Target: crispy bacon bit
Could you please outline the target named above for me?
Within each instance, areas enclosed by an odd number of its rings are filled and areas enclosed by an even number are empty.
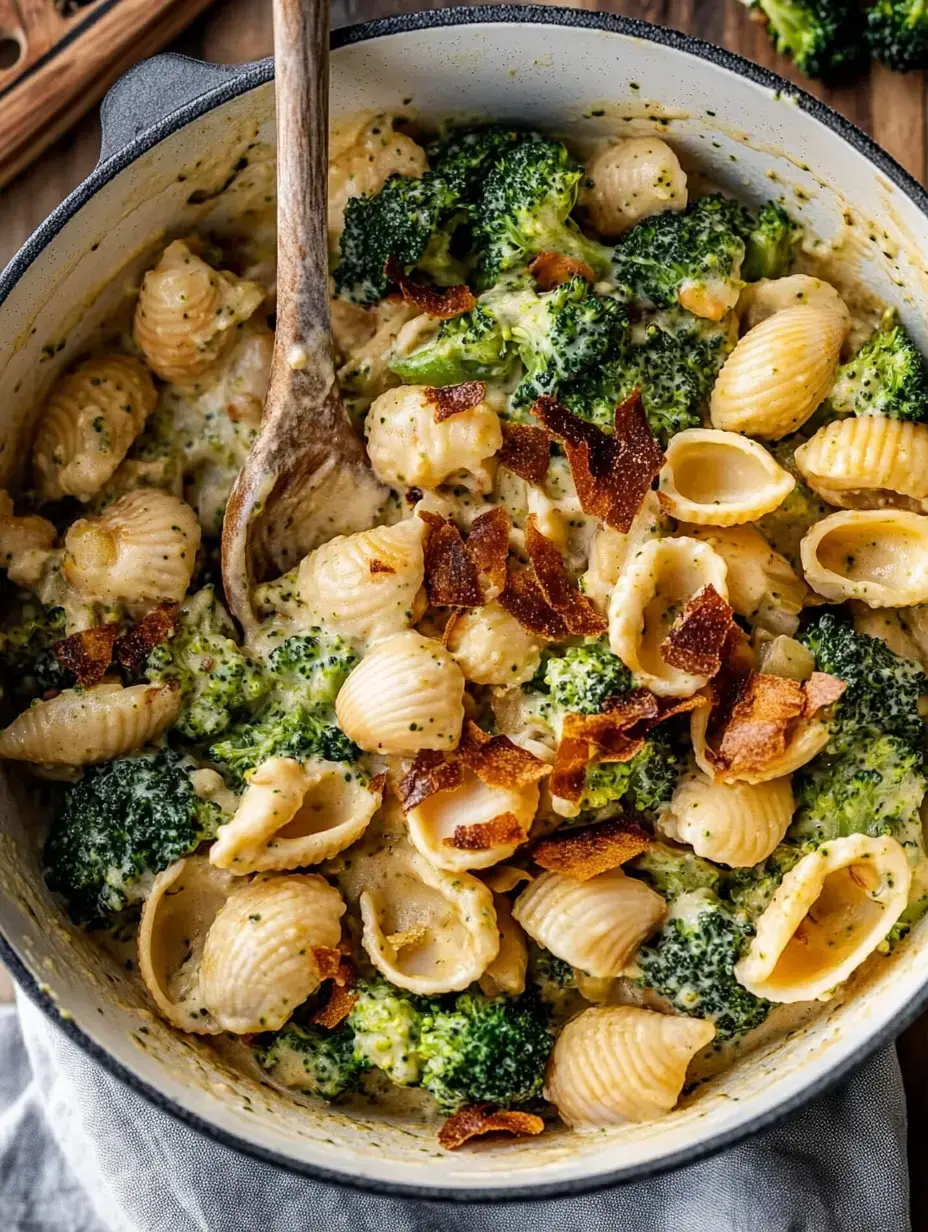
[[[405,274],[400,264],[395,258],[391,257],[386,263],[385,270],[388,278],[399,288],[404,300],[432,318],[443,320],[451,319],[472,310],[476,304],[475,298],[467,286],[438,287],[418,282]]]
[[[607,627],[605,619],[571,582],[562,556],[556,545],[538,530],[535,515],[531,514],[528,519],[525,534],[525,546],[531,562],[538,585],[546,602],[563,620],[570,634],[576,636],[589,636],[604,633]]]
[[[442,632],[441,644],[447,649],[450,645],[454,630],[462,614],[461,609],[453,609],[450,614]]]
[[[337,1027],[351,1012],[357,1000],[357,994],[354,990],[357,974],[354,965],[350,959],[342,955],[336,970],[329,976],[333,981],[327,1003],[316,1012],[312,1019],[313,1023],[331,1029]]]
[[[312,954],[319,971],[320,980],[334,979],[340,968],[343,958],[341,951],[337,948],[331,947],[313,947]]]
[[[367,789],[372,795],[383,796],[387,781],[387,777],[386,773],[381,773],[376,776],[367,783]]]
[[[644,830],[632,821],[608,820],[598,824],[557,834],[540,842],[532,853],[535,862],[544,869],[559,872],[579,881],[586,881],[600,873],[619,867],[645,850],[651,841]]]
[[[430,527],[424,550],[425,576],[431,602],[437,606],[470,607],[481,605],[482,601],[476,567],[467,552],[461,535],[457,527],[437,514],[425,511],[418,514]]]
[[[551,767],[527,750],[517,745],[505,735],[492,736],[481,730],[473,721],[467,720],[457,753],[460,761],[488,786],[518,789],[537,781],[551,772]]]
[[[457,825],[451,837],[444,840],[444,845],[460,850],[477,851],[486,851],[498,846],[522,843],[525,833],[514,813],[506,812],[486,822]]]
[[[505,588],[498,598],[500,605],[524,627],[534,634],[547,640],[560,640],[569,636],[567,625],[561,616],[550,607],[530,570],[509,573]]]
[[[416,756],[412,766],[408,772],[400,781],[397,787],[397,792],[404,811],[408,812],[439,792],[453,789],[459,786],[462,780],[461,766],[459,762],[448,760],[443,752],[436,750],[421,750]]]
[[[395,573],[395,568],[376,558],[372,558],[369,563],[369,570],[372,575],[385,573],[390,574]]]
[[[776,760],[784,753],[787,742],[787,732],[793,720],[803,714],[805,698],[801,684],[794,680],[763,673],[754,673],[749,679],[742,694],[733,707],[716,755],[719,765],[728,772],[740,772],[759,769]]]
[[[697,593],[686,605],[659,648],[661,658],[670,666],[691,674],[712,677],[720,670],[721,654],[733,622],[733,609],[710,583]]]
[[[171,636],[176,629],[178,608],[176,604],[164,603],[155,608],[132,626],[115,644],[115,656],[120,663],[130,670],[138,670],[144,663],[152,649]]]
[[[440,423],[453,416],[478,406],[482,401],[486,392],[485,382],[471,381],[456,385],[443,387],[427,387],[425,391],[425,399],[434,406],[433,416],[435,423]]]
[[[496,455],[498,461],[530,484],[540,486],[544,481],[548,470],[551,449],[550,436],[544,429],[529,425],[502,423],[503,445]]]
[[[529,265],[529,271],[532,275],[540,291],[550,291],[578,275],[591,284],[595,283],[595,274],[591,267],[581,260],[553,251],[541,251]]]
[[[105,624],[73,634],[53,644],[52,651],[60,664],[72,672],[81,686],[90,687],[101,681],[111,663],[118,630],[115,624]]]
[[[640,391],[636,391],[615,409],[615,434],[610,435],[572,413],[552,397],[542,396],[537,401],[532,411],[545,427],[565,443],[565,449],[581,507],[588,514],[624,533],[628,532],[650,486],[664,464],[664,456],[649,427],[641,405]]]
[[[507,510],[498,506],[474,518],[464,548],[478,572],[486,581],[487,586],[499,592],[505,585],[507,577],[507,564],[511,518]]]
[[[517,1136],[534,1136],[543,1133],[544,1123],[539,1116],[522,1111],[496,1109],[494,1105],[483,1104],[464,1106],[445,1122],[438,1134],[439,1144],[448,1151],[459,1148],[473,1138],[493,1133],[507,1133]]]
[[[803,685],[804,697],[803,717],[812,717],[820,710],[832,705],[843,695],[847,688],[847,683],[836,677],[826,673],[815,671]]]

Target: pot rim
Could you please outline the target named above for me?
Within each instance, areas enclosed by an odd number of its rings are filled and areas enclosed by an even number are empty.
[[[708,1158],[776,1124],[827,1091],[880,1048],[892,1042],[928,1006],[928,981],[914,993],[901,1013],[797,1093],[741,1124],[649,1162],[620,1167],[588,1177],[513,1186],[459,1189],[372,1179],[286,1156],[226,1130],[175,1102],[95,1042],[73,1019],[62,1015],[53,995],[33,976],[8,940],[0,932],[0,957],[31,1001],[80,1048],[110,1074],[158,1108],[209,1139],[266,1165],[340,1187],[382,1196],[458,1204],[527,1202],[578,1196],[652,1177]],[[862,154],[928,217],[928,190],[856,125],[798,86],[739,55],[688,34],[622,15],[566,8],[502,4],[431,10],[390,16],[332,31],[332,51],[395,34],[466,25],[543,25],[597,30],[638,38],[694,56],[776,92],[789,93],[797,105]],[[161,118],[96,167],[40,225],[0,274],[0,307],[25,272],[64,227],[96,193],[132,163],[170,135],[224,103],[274,79],[272,57],[245,65],[238,73]]]

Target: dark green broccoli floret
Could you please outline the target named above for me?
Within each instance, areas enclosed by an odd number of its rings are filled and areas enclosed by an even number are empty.
[[[659,842],[652,842],[644,853],[626,866],[626,871],[642,878],[665,899],[672,902],[682,895],[696,890],[717,888],[723,872],[710,862],[695,855],[690,849]]]
[[[279,1031],[261,1037],[256,1048],[256,1059],[263,1068],[270,1071],[275,1079],[284,1085],[302,1090],[327,1101],[332,1101],[343,1094],[357,1089],[367,1066],[364,1060],[356,1054],[354,1034],[349,1027],[343,1025],[333,1030],[313,1025],[303,1027],[290,1022]]]
[[[780,278],[788,272],[800,230],[781,206],[769,200],[757,213],[754,223],[745,238],[745,254],[741,274],[746,281],[751,282],[764,278]]]
[[[608,698],[626,693],[631,687],[631,674],[621,659],[611,652],[605,640],[599,640],[568,647],[560,657],[552,656],[546,660],[543,678],[553,705],[565,713],[594,714],[602,711]]]
[[[641,813],[653,814],[672,797],[681,767],[681,758],[666,732],[658,731],[648,736],[641,750],[626,762],[602,762],[589,766],[580,805],[582,810],[600,810],[620,800],[625,807]]]
[[[643,972],[642,983],[670,1001],[676,1009],[688,1015],[711,1020],[715,1024],[717,1042],[741,1035],[758,1026],[773,1008],[772,1004],[751,994],[736,981],[733,969],[750,940],[753,928],[747,919],[729,908],[710,890],[691,891],[677,899],[659,935],[637,952],[636,960]]]
[[[877,331],[851,361],[839,368],[829,400],[834,411],[859,415],[877,415],[918,422],[928,422],[928,369],[920,352],[902,324],[893,324]]]
[[[141,753],[86,770],[82,780],[67,790],[62,814],[53,824],[43,851],[47,885],[67,898],[71,916],[78,922],[98,924],[112,913],[144,898],[155,875],[214,835],[220,816],[217,805],[200,800],[194,792],[187,763],[176,752],[166,749]]]
[[[516,359],[516,350],[508,345],[499,322],[484,306],[478,304],[472,311],[443,323],[435,336],[407,355],[394,358],[389,366],[405,383],[438,386],[454,385],[473,380],[502,380],[512,368]]]
[[[53,644],[66,636],[65,611],[60,607],[45,609],[37,599],[24,595],[9,600],[3,594],[6,617],[0,631],[0,694],[30,701],[50,690],[59,690],[73,686],[76,677],[59,663],[52,651]]]
[[[745,913],[750,920],[756,920],[765,910],[779,886],[783,877],[811,847],[790,843],[781,843],[767,859],[752,867],[734,869],[725,874],[725,891],[737,910]]]
[[[433,1094],[442,1113],[452,1113],[465,1104],[487,1102],[506,1107],[529,1103],[541,1093],[546,1064],[555,1041],[548,1029],[549,1012],[542,1000],[530,994],[514,999],[463,993],[447,1008],[436,1005],[422,1016],[419,1052],[423,1062],[421,1084]]]
[[[504,271],[526,264],[533,255],[546,250],[552,250],[584,260],[597,274],[606,272],[609,250],[584,236],[569,217],[576,201],[582,169],[560,142],[528,133],[522,140],[502,148],[485,178],[472,209],[478,280],[482,287],[493,285]]]
[[[270,685],[260,665],[250,658],[233,640],[234,627],[211,586],[207,586],[187,600],[180,612],[177,630],[171,637],[154,648],[147,659],[144,671],[146,679],[156,684],[173,679],[181,684],[183,706],[174,726],[181,735],[195,741],[213,738],[227,728],[235,713],[253,707],[266,693]]]
[[[768,32],[777,51],[791,58],[799,70],[811,77],[830,82],[850,80],[866,66],[866,51],[862,38],[862,23],[859,8],[848,0],[755,0],[754,6],[762,10],[766,17]]]
[[[487,173],[504,152],[521,140],[530,140],[531,136],[503,126],[491,125],[476,128],[452,129],[430,144],[426,151],[430,168],[444,177],[447,183],[465,200],[472,200]]]
[[[928,3],[924,0],[878,0],[867,12],[865,37],[868,47],[875,58],[895,71],[904,72],[928,68]]]
[[[346,1024],[353,1031],[355,1052],[366,1063],[382,1071],[397,1085],[417,1085],[421,1071],[421,1057],[418,1053],[423,1002],[382,979],[360,981],[356,987],[357,999]]]

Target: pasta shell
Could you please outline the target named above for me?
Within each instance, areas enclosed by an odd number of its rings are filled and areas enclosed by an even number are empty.
[[[586,1009],[563,1028],[550,1060],[544,1094],[556,1106],[562,1119],[570,1126],[581,1129],[654,1120],[671,1111],[680,1097],[690,1060],[713,1040],[715,1029],[711,1022],[682,1016],[661,1014],[633,1006],[605,1006]]]
[[[752,993],[775,1002],[826,1000],[876,948],[894,925],[906,905],[911,881],[911,870],[903,847],[892,837],[854,834],[824,843],[807,855],[785,874],[771,902],[756,922],[756,931],[749,948],[734,968],[737,980]]]
[[[694,526],[681,528],[684,533],[709,544],[727,565],[728,600],[736,613],[750,620],[751,624],[777,634],[793,634],[798,627],[800,613],[813,594],[786,559],[772,548],[756,528],[749,526],[716,528]]]
[[[504,894],[495,893],[493,897],[500,939],[499,952],[486,969],[479,982],[481,990],[486,996],[494,997],[499,995],[518,996],[525,991],[528,962],[528,948],[524,932],[514,918],[510,901]]]
[[[737,433],[710,429],[688,429],[673,435],[665,451],[666,461],[659,477],[659,488],[664,504],[675,519],[702,525],[729,526],[752,521],[777,508],[795,487],[795,479],[779,465],[763,446]]]
[[[464,677],[451,655],[440,643],[408,630],[378,644],[351,672],[337,696],[335,706],[339,727],[360,747],[369,752],[412,754],[422,749],[452,749],[458,745],[464,716],[463,698]]]
[[[786,777],[765,781],[759,784],[714,782],[702,774],[686,776],[677,786],[668,809],[659,818],[659,829],[670,838],[691,846],[698,856],[729,867],[751,867],[763,860],[778,846],[790,824],[794,808],[790,779]]]
[[[392,526],[382,526],[348,536],[337,536],[304,558],[299,571],[299,591],[310,624],[324,626],[334,632],[366,642],[382,639],[407,628],[421,616],[425,606],[423,541],[427,525],[416,516]]]
[[[62,572],[69,585],[86,597],[106,603],[146,604],[161,601],[181,602],[186,592],[194,570],[201,532],[195,513],[185,502],[166,492],[155,489],[138,489],[120,498],[97,517],[78,519],[67,530]]]
[[[318,986],[323,978],[313,949],[335,949],[341,938],[340,920],[346,908],[338,891],[316,874],[261,874],[235,890],[221,908],[207,934],[202,953],[199,982],[202,1002],[221,1029],[237,1034],[279,1029]]]
[[[711,779],[752,784],[762,783],[786,777],[810,761],[824,749],[830,738],[830,723],[817,718],[800,718],[793,724],[786,747],[781,757],[768,763],[761,769],[752,771],[718,772],[707,755],[707,732],[710,712],[708,707],[702,707],[690,712],[690,736],[695,760],[699,769]]]
[[[381,394],[371,405],[365,424],[368,452],[374,472],[385,483],[402,488],[413,486],[431,489],[452,479],[479,492],[488,492],[492,486],[492,475],[487,463],[502,446],[502,433],[498,416],[485,402],[436,422],[436,407],[425,386],[404,386]]]
[[[41,575],[57,536],[56,528],[51,522],[37,515],[15,516],[13,499],[0,488],[0,567],[6,570],[11,581],[18,585],[28,585]]]
[[[645,939],[659,927],[666,914],[666,902],[642,881],[615,869],[581,882],[558,872],[544,872],[523,890],[515,901],[513,915],[530,937],[558,957],[592,976],[603,978],[619,975]]]
[[[328,167],[328,232],[330,248],[333,253],[338,252],[338,242],[344,227],[344,213],[349,198],[379,191],[389,176],[394,174],[419,178],[427,168],[426,152],[410,137],[394,130],[390,118],[378,115],[362,128],[353,141],[333,150]]]
[[[50,700],[35,702],[0,733],[0,757],[36,763],[72,766],[95,764],[123,756],[155,740],[176,718],[181,704],[180,690],[170,686],[137,685],[127,688],[115,683],[104,683],[88,689],[66,689]]]
[[[663,512],[657,493],[649,489],[627,535],[603,523],[598,527],[589,544],[587,572],[582,577],[582,591],[601,611],[607,607],[609,598],[625,564],[644,542],[670,532],[671,522]]]
[[[540,663],[542,644],[495,600],[481,608],[466,610],[454,620],[447,646],[468,681],[483,685],[512,686],[524,684],[533,677]]]
[[[305,766],[290,758],[273,758],[254,769],[233,819],[219,828],[210,852],[211,862],[236,874],[307,867],[327,861],[359,839],[382,801],[382,793],[371,791],[340,763],[312,762]]]
[[[97,493],[111,477],[156,405],[157,395],[151,375],[143,363],[129,356],[113,354],[83,362],[56,383],[42,412],[33,451],[33,465],[41,499],[51,501],[71,495],[85,501]]]
[[[795,452],[795,463],[806,482],[818,495],[831,504],[846,508],[876,508],[888,505],[908,507],[917,512],[926,512],[928,503],[928,425],[878,416],[855,416],[827,424]]]
[[[181,385],[193,384],[233,345],[236,335],[235,327],[253,314],[265,298],[265,290],[259,283],[240,279],[228,272],[215,270],[196,253],[198,241],[176,240],[166,247],[157,265],[144,275],[134,318],[133,336],[153,371],[164,380]]]
[[[713,427],[776,440],[798,429],[824,400],[834,380],[841,346],[849,330],[845,316],[826,307],[803,305],[778,312],[748,331],[739,341],[719,373],[710,398],[710,413]]]
[[[507,858],[526,840],[538,806],[540,791],[536,782],[517,789],[491,786],[464,767],[460,786],[434,794],[407,814],[409,836],[415,847],[436,867],[453,870],[489,867]],[[474,848],[469,845],[459,847],[451,844],[458,829],[486,825],[500,818],[505,831],[512,822],[517,836],[483,848]]]
[[[888,509],[836,513],[815,524],[803,538],[800,547],[802,564],[806,579],[816,592],[835,603],[857,598],[870,607],[905,607],[928,602],[928,517],[909,512]]]
[[[761,279],[744,287],[739,298],[738,314],[749,330],[775,313],[802,305],[830,309],[845,319],[850,328],[850,314],[846,304],[836,289],[830,284],[813,276],[802,274],[794,274],[775,279]]]
[[[138,937],[138,954],[140,974],[159,1011],[173,1025],[186,1032],[200,1034],[216,1034],[222,1029],[206,1008],[200,994],[199,976],[201,959],[207,933],[219,911],[236,886],[236,880],[230,873],[214,868],[204,856],[192,856],[178,861],[156,876],[142,911]]]
[[[659,696],[690,696],[707,683],[707,677],[689,673],[665,663],[660,652],[661,645],[686,603],[709,583],[724,599],[728,596],[726,563],[708,544],[692,538],[653,540],[644,544],[622,572],[612,594],[609,609],[609,629],[610,647],[632,671],[636,684],[647,688]]]
[[[599,152],[587,163],[579,201],[593,227],[603,236],[618,235],[628,230],[643,218],[669,210],[684,210],[688,201],[687,179],[673,150],[662,140],[649,136],[617,141]]]

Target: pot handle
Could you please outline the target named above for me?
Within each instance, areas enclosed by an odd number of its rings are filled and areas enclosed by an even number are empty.
[[[182,106],[236,77],[253,66],[252,64],[216,65],[174,53],[164,53],[141,61],[119,78],[106,94],[101,105],[102,138],[99,163],[103,162],[116,154],[142,132],[156,125]]]

